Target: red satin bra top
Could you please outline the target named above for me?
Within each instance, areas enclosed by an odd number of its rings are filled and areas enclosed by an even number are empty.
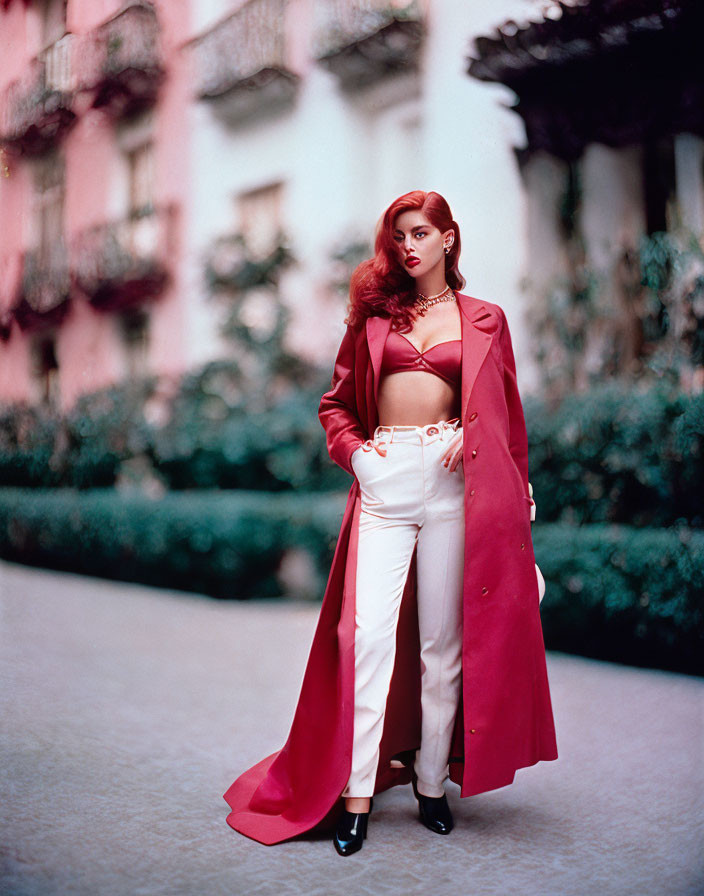
[[[390,331],[385,344],[381,370],[382,375],[404,371],[423,371],[436,375],[453,387],[459,387],[461,380],[461,339],[438,343],[421,352],[403,335],[395,331]]]

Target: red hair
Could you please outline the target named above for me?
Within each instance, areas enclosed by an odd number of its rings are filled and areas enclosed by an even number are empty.
[[[431,224],[442,232],[454,230],[454,241],[445,258],[445,274],[448,285],[453,289],[464,288],[465,280],[457,269],[461,246],[459,225],[453,220],[449,204],[438,192],[417,190],[405,194],[396,199],[383,214],[377,225],[373,257],[361,263],[353,272],[350,282],[350,300],[346,322],[353,326],[360,326],[370,316],[391,317],[393,328],[403,331],[410,330],[414,319],[413,310],[417,293],[415,281],[404,269],[399,260],[398,246],[392,237],[397,217],[402,213],[411,210],[419,210],[425,215]]]

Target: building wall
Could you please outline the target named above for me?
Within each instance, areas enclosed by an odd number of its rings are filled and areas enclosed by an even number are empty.
[[[199,288],[198,259],[216,236],[236,226],[234,208],[238,194],[273,182],[283,183],[282,223],[298,265],[283,281],[284,295],[294,314],[290,335],[292,347],[306,356],[331,360],[343,330],[344,300],[331,295],[328,287],[331,250],[355,238],[371,242],[378,216],[397,195],[416,188],[441,191],[449,201],[463,232],[462,270],[467,280],[466,292],[503,305],[511,322],[523,386],[531,384],[530,347],[524,326],[521,282],[526,270],[525,198],[513,149],[523,141],[520,119],[505,107],[512,97],[508,90],[478,83],[465,74],[471,40],[513,15],[534,13],[539,5],[521,0],[467,4],[461,0],[433,0],[425,5],[427,31],[418,73],[389,77],[368,88],[345,92],[335,76],[314,61],[309,23],[314,17],[313,0],[299,0],[288,23],[302,81],[294,107],[257,122],[228,127],[214,113],[218,103],[195,102],[192,113],[194,206],[189,226],[189,243],[195,248],[191,268],[192,283]],[[202,301],[194,303],[194,360],[203,359],[218,346],[215,322],[204,311],[209,306],[201,280]],[[205,4],[195,22],[210,27],[225,11],[222,3]]]
[[[314,59],[315,0],[290,0],[285,16],[290,64],[301,80],[294,105],[248,121],[225,123],[218,102],[199,99],[195,45],[203,34],[243,4],[224,0],[176,3],[157,2],[166,75],[155,107],[135,121],[113,123],[101,111],[85,107],[59,147],[66,163],[65,228],[68,240],[91,225],[126,214],[126,151],[151,135],[154,147],[154,204],[176,206],[178,221],[168,289],[150,305],[146,368],[168,377],[230,351],[218,332],[224,309],[210,297],[204,274],[205,261],[216,239],[241,228],[240,208],[243,195],[276,184],[281,184],[280,222],[297,263],[282,277],[282,293],[293,314],[289,337],[292,349],[329,365],[344,327],[345,298],[330,288],[332,251],[356,239],[371,242],[379,214],[399,194],[415,188],[439,190],[447,197],[463,232],[461,269],[467,279],[466,292],[503,305],[511,325],[522,388],[531,387],[531,348],[524,324],[525,296],[520,285],[526,272],[526,199],[513,150],[523,140],[519,118],[508,109],[510,91],[470,80],[465,71],[473,37],[484,34],[509,17],[538,15],[538,0],[424,1],[426,33],[417,73],[389,77],[364,90],[343,90],[337,78]],[[78,395],[127,376],[130,366],[117,317],[77,297],[56,333],[61,405],[70,406]],[[31,204],[31,162],[21,158],[10,165],[10,177],[0,178],[0,202],[9,227],[2,257],[32,245]],[[0,89],[21,73],[38,49],[37,5],[14,4],[0,16],[0,44],[11,49],[0,62]],[[31,337],[14,325],[10,340],[0,344],[0,399],[35,400],[38,391],[31,374]],[[79,36],[88,35],[122,7],[118,0],[68,0],[67,30]]]
[[[69,244],[88,227],[125,216],[128,210],[128,181],[126,152],[143,140],[153,140],[155,174],[153,196],[155,206],[174,205],[181,219],[186,211],[188,192],[188,142],[184,137],[186,124],[183,113],[190,87],[180,44],[189,27],[188,10],[184,4],[159,4],[163,58],[167,73],[156,107],[130,122],[112,120],[102,109],[92,109],[85,90],[76,97],[77,122],[56,147],[65,164],[64,235]],[[95,310],[84,298],[73,298],[68,314],[57,328],[46,331],[42,336],[54,335],[60,382],[59,401],[64,407],[72,404],[78,395],[123,378],[129,369],[127,351],[116,314]],[[150,305],[145,368],[169,374],[182,370],[186,364],[184,310],[187,297],[177,250],[169,288]],[[4,243],[9,254],[32,246],[37,239],[32,214],[33,193],[32,173],[42,161],[20,156],[9,161],[9,176],[0,181],[0,198],[4,219],[12,221],[12,239]],[[11,58],[4,57],[0,70],[2,88],[21,75],[40,48],[38,5],[13,4],[0,18],[0,44],[15,48]],[[0,345],[0,397],[11,400],[36,400],[38,388],[32,377],[32,345],[38,334],[24,333],[14,323],[10,340]],[[117,13],[124,5],[116,0],[69,0],[66,12],[66,30],[74,35],[80,50],[74,54],[73,66],[80,80],[84,73],[84,44],[101,24]],[[176,248],[183,239],[178,231],[175,235]]]

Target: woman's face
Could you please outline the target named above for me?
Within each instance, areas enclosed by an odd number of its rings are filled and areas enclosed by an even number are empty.
[[[444,245],[455,237],[453,231],[449,230],[444,233],[434,226],[420,210],[410,210],[401,213],[397,216],[392,236],[398,248],[400,263],[404,270],[416,279],[426,274],[439,265],[444,266]]]

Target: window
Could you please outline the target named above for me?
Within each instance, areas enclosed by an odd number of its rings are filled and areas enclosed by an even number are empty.
[[[36,338],[32,346],[32,373],[36,384],[39,402],[56,408],[59,403],[59,368],[55,348],[55,341],[53,336],[43,336]]]
[[[48,259],[52,253],[63,241],[63,216],[65,185],[65,169],[63,160],[57,153],[53,153],[35,164],[34,173],[34,190],[33,207],[34,245],[38,248],[43,259]]]
[[[154,184],[154,162],[153,143],[149,141],[141,144],[127,152],[128,176],[128,200],[130,217],[136,217],[153,212]]]
[[[126,368],[127,376],[132,379],[138,379],[147,374],[148,368],[149,328],[149,318],[147,312],[142,309],[130,309],[123,312],[119,317],[119,324],[125,352]]]
[[[240,229],[248,249],[256,256],[266,256],[276,247],[282,228],[282,208],[283,186],[280,182],[259,189],[241,194],[238,200],[238,206]]]
[[[673,137],[666,137],[644,145],[644,189],[646,209],[646,226],[649,234],[673,229],[675,223],[673,219],[676,200],[675,151]]]
[[[61,39],[65,33],[67,0],[42,0],[39,5],[38,10],[40,18],[40,37],[41,49],[45,49]]]

